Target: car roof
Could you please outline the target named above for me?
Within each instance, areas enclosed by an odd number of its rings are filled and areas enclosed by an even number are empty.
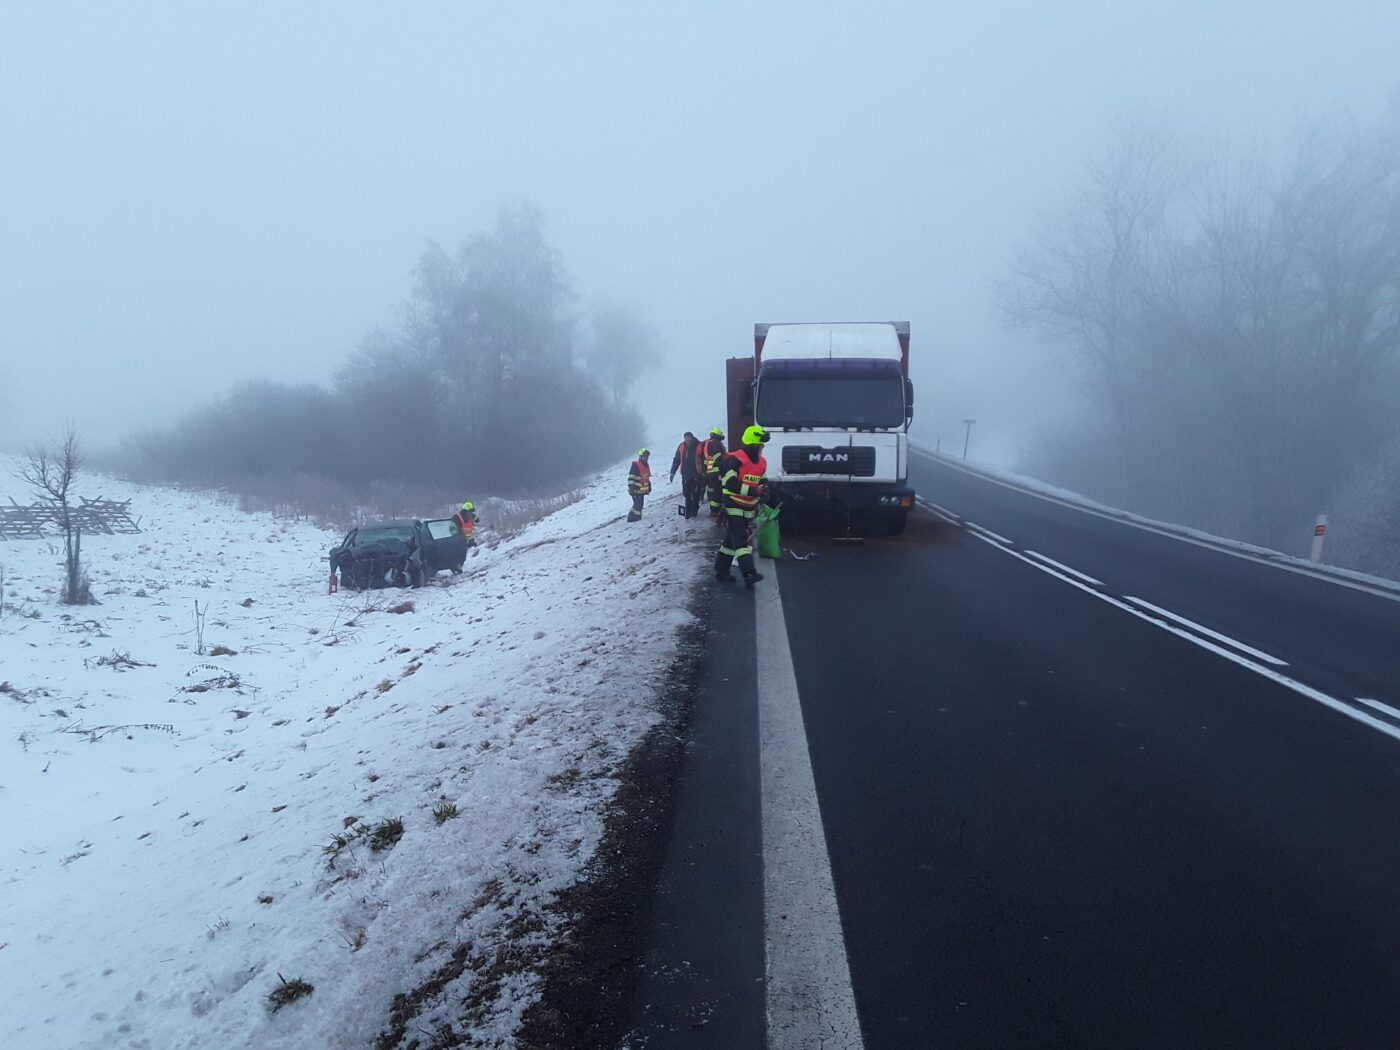
[[[391,527],[414,527],[419,523],[419,519],[389,519],[361,524],[356,530],[366,530]]]

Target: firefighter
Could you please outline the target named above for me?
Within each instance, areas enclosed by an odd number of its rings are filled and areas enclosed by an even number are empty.
[[[673,456],[669,480],[674,482],[677,472],[681,473],[684,502],[684,515],[687,519],[697,517],[700,498],[705,486],[704,469],[700,453],[701,444],[692,432],[686,431]]]
[[[628,491],[632,498],[632,507],[627,516],[628,523],[641,520],[644,498],[651,490],[649,452],[648,448],[642,448],[630,466],[627,479]]]
[[[713,519],[719,522],[722,518],[722,501],[719,471],[719,464],[726,451],[723,431],[718,425],[711,429],[709,438],[700,446],[700,453],[704,466],[705,483],[708,490],[710,512]]]
[[[761,450],[770,437],[764,427],[753,425],[744,430],[741,447],[723,457],[719,467],[725,519],[725,534],[716,556],[715,571],[717,582],[729,582],[732,578],[729,567],[737,559],[746,586],[751,587],[764,577],[755,570],[751,545],[758,505],[763,500],[766,462]]]
[[[454,515],[452,520],[455,524],[460,534],[466,541],[466,546],[469,548],[477,546],[474,536],[474,527],[478,520],[474,503],[466,500],[462,505],[460,510]]]

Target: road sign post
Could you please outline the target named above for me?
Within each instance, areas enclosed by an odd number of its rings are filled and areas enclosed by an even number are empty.
[[[1314,563],[1320,562],[1328,518],[1327,514],[1319,514],[1316,520],[1311,551],[1310,560]]]
[[[966,461],[971,427],[977,420],[969,418],[962,420],[966,428],[965,433],[965,440],[962,458]]]

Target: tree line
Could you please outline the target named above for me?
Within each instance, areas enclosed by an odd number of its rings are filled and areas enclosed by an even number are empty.
[[[1291,552],[1305,551],[1316,513],[1330,513],[1329,558],[1372,572],[1400,574],[1400,213],[1400,105],[1398,98],[1381,121],[1303,133],[1284,163],[1236,150],[1202,148],[1159,124],[1127,122],[1062,199],[1045,208],[997,291],[1001,308],[1009,322],[1066,347],[1087,396],[1088,412],[1044,441],[1025,467],[1045,479],[1130,510]]]
[[[584,315],[558,254],[545,240],[541,214],[529,206],[501,210],[494,229],[470,237],[453,254],[431,242],[416,262],[412,298],[402,306],[396,328],[372,331],[326,385],[289,384],[265,380],[243,383],[214,403],[190,412],[168,427],[138,435],[127,443],[126,467],[142,477],[234,488],[281,473],[290,479],[319,479],[363,488],[376,482],[419,483],[451,493],[517,495],[563,486],[614,461],[640,441],[641,421],[626,397],[638,374],[655,364],[661,350],[656,332],[625,310],[606,306]]]

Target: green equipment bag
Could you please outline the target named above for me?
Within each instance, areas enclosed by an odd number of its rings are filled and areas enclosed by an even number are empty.
[[[756,519],[757,523],[755,545],[758,556],[776,560],[782,557],[781,543],[778,523],[779,509],[766,505],[760,505],[757,510]]]

